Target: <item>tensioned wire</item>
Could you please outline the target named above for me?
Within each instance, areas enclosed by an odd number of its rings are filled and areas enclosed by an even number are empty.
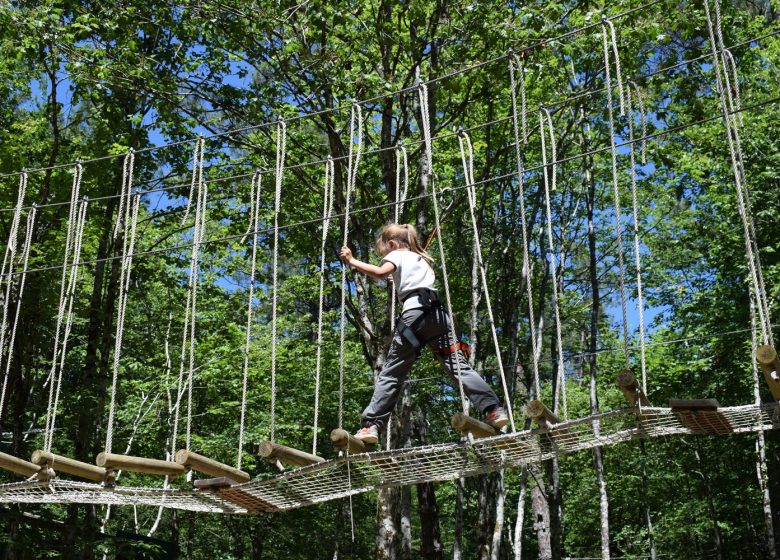
[[[657,131],[634,139],[633,143],[639,143],[684,131],[691,128],[721,119],[721,114]],[[556,164],[562,164],[577,160],[584,157],[600,154],[609,151],[610,147],[606,146],[559,159]],[[134,256],[139,256],[168,253],[192,247],[191,242],[168,247],[138,252]],[[492,182],[510,179],[518,176],[517,170],[475,181],[474,186],[483,186]],[[780,102],[780,95],[766,100],[742,107],[738,112],[745,112]],[[359,214],[391,207],[395,205],[395,201],[391,201],[353,210],[352,213]],[[281,230],[313,224],[321,222],[322,217],[307,219],[280,226]],[[202,241],[202,245],[240,239],[244,234],[238,234]],[[87,265],[114,260],[121,257],[115,256],[81,261],[77,265]],[[61,269],[62,265],[52,265],[28,270],[29,273],[41,272]],[[521,169],[523,173],[530,173],[540,171],[544,166],[537,165]],[[447,187],[439,192],[456,192],[466,187]],[[406,203],[420,200],[429,195],[420,195],[407,198]],[[627,140],[615,144],[617,148],[630,146],[632,141]],[[250,233],[273,233],[273,228],[267,228]],[[243,174],[234,178],[251,178],[251,174]],[[344,213],[334,214],[331,218],[343,218]],[[517,143],[510,143],[505,147],[512,148]],[[216,181],[204,181],[204,184],[210,184]],[[459,133],[455,132],[447,136],[454,136]],[[13,275],[19,274],[14,271]],[[552,165],[553,161],[547,164]]]
[[[356,104],[363,105],[415,91],[420,86],[416,84],[395,91],[331,108],[319,110],[285,119],[288,122],[346,110]],[[551,38],[543,39],[525,47],[518,48],[515,52],[520,53],[530,52],[549,44],[589,30],[602,24],[594,23],[567,32]],[[511,56],[511,52],[442,75],[424,82],[424,84],[433,84],[446,79],[463,74],[506,59]],[[201,136],[206,139],[217,138],[268,127],[276,125],[279,119],[204,136]],[[619,19],[654,6],[666,0],[654,0],[645,4],[614,15],[606,19],[612,20]],[[196,139],[192,138],[141,149],[135,153],[151,152],[171,147],[184,145],[192,142]],[[73,166],[75,162],[44,167],[27,169],[27,173],[34,173]],[[122,157],[124,154],[111,154],[90,159],[80,160],[81,164],[92,163]],[[23,172],[14,172],[5,174],[0,174],[0,178],[18,176]],[[73,51],[77,56],[86,57]]]
[[[695,58],[682,61],[672,65],[657,69],[648,73],[634,76],[629,80],[634,81],[642,80],[707,58],[711,54],[706,54]],[[606,91],[605,87],[590,89],[580,93],[549,102],[545,106],[551,109],[580,99],[589,97]],[[737,48],[780,34],[780,29],[732,45],[723,51],[717,51],[730,54],[729,49]],[[180,182],[172,185],[144,190],[136,190],[137,194],[143,195],[169,191],[178,189],[189,184]],[[286,166],[284,170],[292,170],[321,165],[325,163],[328,159],[319,159]],[[464,128],[465,131],[472,131],[508,121],[513,117],[509,116],[495,119],[491,121]],[[249,178],[254,174],[253,170],[247,173],[212,179],[209,183],[229,181],[235,179]],[[122,197],[121,193],[90,198],[91,202],[96,202]],[[70,201],[60,201],[37,205],[41,209],[71,204]],[[395,146],[364,150],[363,154],[368,155],[396,149]],[[459,132],[447,132],[433,137],[434,141],[455,136]],[[521,99],[524,95],[524,75],[519,73]],[[161,179],[149,179],[136,183],[137,186],[157,182]],[[217,167],[221,169],[231,166],[242,165],[238,163],[224,163]],[[409,146],[422,145],[423,140],[406,142]],[[0,209],[0,212],[15,212],[15,207]],[[347,159],[347,155],[333,157],[334,161]],[[513,59],[518,64],[522,66],[520,59],[515,55]],[[527,129],[523,136],[524,143],[527,143]],[[646,133],[646,121],[643,129]],[[22,208],[29,209],[30,205]],[[89,160],[93,162],[101,160]],[[522,113],[526,112],[524,107]],[[66,167],[62,165],[57,168]]]

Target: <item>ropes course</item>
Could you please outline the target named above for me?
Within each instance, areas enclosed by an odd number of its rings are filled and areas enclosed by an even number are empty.
[[[174,188],[139,190],[133,174],[140,153],[184,144],[180,142],[124,153],[117,216],[112,233],[116,254],[97,260],[81,260],[90,200],[81,194],[85,160],[74,165],[61,266],[28,267],[39,210],[64,203],[24,206],[30,173],[58,169],[59,165],[19,172],[19,185],[0,274],[3,303],[0,326],[0,370],[4,372],[0,401],[3,412],[27,274],[61,269],[59,296],[48,375],[44,385],[48,392],[42,447],[28,461],[0,452],[0,466],[28,479],[0,485],[0,503],[139,505],[228,514],[265,513],[289,510],[386,488],[455,479],[524,466],[570,453],[637,440],[671,436],[761,433],[780,427],[780,402],[762,404],[757,390],[754,404],[722,407],[715,399],[671,400],[669,407],[652,406],[649,400],[638,169],[648,164],[648,141],[704,123],[723,120],[746,254],[751,310],[751,353],[756,384],[760,367],[775,400],[780,400],[780,362],[775,351],[769,292],[765,284],[744,160],[741,132],[745,111],[775,103],[780,97],[743,107],[736,60],[723,40],[719,0],[704,0],[719,115],[650,133],[647,96],[635,79],[624,80],[615,21],[657,1],[490,60],[386,95],[413,94],[419,113],[416,140],[374,150],[367,149],[367,105],[386,96],[351,103],[345,155],[294,165],[287,164],[288,123],[323,111],[196,138],[193,142],[192,173],[181,228],[192,218],[190,242],[160,249],[135,250],[143,195]],[[341,245],[348,245],[355,216],[390,207],[397,223],[410,203],[429,204],[437,243],[444,306],[450,318],[448,337],[458,342],[453,309],[453,291],[444,243],[446,214],[441,197],[465,191],[469,225],[474,242],[474,286],[483,299],[510,428],[506,434],[468,415],[470,405],[462,382],[460,361],[456,359],[455,378],[462,411],[452,416],[452,427],[464,436],[460,442],[390,449],[389,430],[386,451],[373,451],[344,430],[349,311],[353,290],[345,263],[340,268],[336,429],[330,435],[338,456],[329,460],[318,455],[322,400],[330,229],[335,220],[342,219]],[[617,383],[629,406],[600,413],[595,404],[590,416],[569,420],[562,306],[565,297],[563,219],[556,239],[554,200],[558,195],[559,167],[573,160],[608,152],[615,250],[623,357]],[[189,249],[178,377],[172,407],[170,450],[164,460],[113,453],[124,336],[134,259],[138,256]],[[193,452],[194,379],[199,359],[196,333],[202,249],[210,244],[234,240],[251,241],[242,358],[236,467]],[[92,465],[53,453],[67,355],[76,311],[81,266],[118,259],[118,295],[104,448]],[[322,226],[319,252],[311,454],[276,443],[282,426],[277,417],[279,382],[278,346],[285,330],[280,324],[280,249],[288,229],[318,223]],[[604,86],[568,99],[605,92],[608,145],[559,159],[554,105],[538,107],[541,165],[526,167],[533,126],[529,121],[526,54],[535,49],[586,31],[600,30]],[[522,264],[520,281],[525,301],[531,368],[528,400],[522,410],[538,427],[520,430],[514,416],[518,398],[505,367],[491,292],[491,278],[484,254],[477,188],[502,179],[513,183],[517,190]],[[262,221],[262,177],[271,171],[256,169],[249,175],[249,219],[243,234],[207,239],[210,182],[244,179],[247,175],[208,180],[206,141],[275,125],[274,201],[271,227]],[[434,134],[429,86],[447,77],[473,71],[499,61],[508,62],[510,115],[485,124],[451,133]],[[282,471],[254,478],[241,468],[246,454],[250,367],[261,243],[268,236],[271,244],[270,282],[262,293],[270,299],[270,345],[268,439],[260,444],[258,455]],[[280,224],[285,173],[292,169],[324,164],[321,218]],[[471,131],[504,121],[510,124],[512,143],[504,147],[515,157],[512,173],[476,180],[474,172],[475,151]],[[393,200],[357,209],[361,158],[387,150],[394,150],[395,190]],[[538,240],[538,250],[551,280],[549,298],[554,318],[551,411],[541,401],[545,389],[540,371],[545,315],[535,305],[533,243]],[[463,183],[441,188],[433,145],[457,136]],[[620,147],[628,150],[635,280],[630,280],[622,233],[628,221],[622,213]],[[165,478],[162,487],[123,486],[116,482],[121,470]],[[629,321],[629,282],[635,282],[638,314],[638,357],[633,357]],[[543,211],[539,224],[529,217],[527,185],[538,180]],[[420,193],[410,197],[409,148],[418,146]],[[391,328],[395,328],[396,288],[391,291]],[[22,246],[18,248],[23,210],[28,209]],[[60,479],[61,472],[90,482]],[[192,482],[194,472],[214,477]],[[91,164],[120,156],[112,155],[88,160]],[[186,473],[186,483],[171,483]],[[620,138],[625,123],[627,138]]]

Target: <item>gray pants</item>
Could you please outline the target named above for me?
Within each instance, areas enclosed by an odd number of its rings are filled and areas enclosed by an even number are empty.
[[[413,345],[396,329],[393,340],[383,368],[377,378],[372,399],[362,415],[362,426],[376,425],[381,432],[389,415],[393,410],[405,380],[413,364],[417,358],[417,352]],[[439,307],[431,310],[424,317],[418,321],[424,310],[420,309],[409,309],[400,316],[399,321],[410,327],[416,320],[414,332],[421,344],[426,344],[433,349],[446,348],[455,343],[452,338],[449,318],[445,310]],[[499,404],[497,396],[484,380],[469,364],[459,350],[441,359],[444,369],[450,374],[457,386],[458,364],[464,392],[478,410],[483,411]]]

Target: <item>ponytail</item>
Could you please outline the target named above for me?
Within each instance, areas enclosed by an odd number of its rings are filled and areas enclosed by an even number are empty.
[[[420,242],[416,228],[411,224],[398,224],[392,223],[384,226],[380,232],[376,242],[378,252],[386,254],[388,241],[395,241],[401,246],[405,247],[421,256],[432,269],[433,267],[433,260]]]

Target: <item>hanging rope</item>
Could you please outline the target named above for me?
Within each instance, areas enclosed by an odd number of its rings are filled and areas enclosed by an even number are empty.
[[[125,214],[122,220],[123,224],[123,244],[119,283],[120,287],[117,322],[115,337],[112,383],[106,436],[105,453],[111,453],[112,449],[113,432],[119,369],[125,321],[125,316],[130,284],[132,261],[135,246],[137,221],[140,204],[140,195],[136,194],[130,201],[129,195],[132,184],[132,175],[128,175],[126,184],[128,197]]]
[[[641,264],[640,236],[638,210],[637,181],[636,162],[634,142],[634,125],[631,86],[626,93],[626,99],[628,116],[630,167],[634,240],[634,250],[637,286],[637,305],[639,326],[641,375],[643,393],[647,396],[646,347],[646,341],[644,321],[644,311],[643,288]],[[633,82],[638,100],[640,98],[639,88]],[[644,112],[639,101],[641,114],[644,122]]]
[[[488,285],[487,273],[482,254],[480,236],[475,212],[476,206],[476,195],[474,183],[473,156],[473,147],[469,135],[462,130],[459,136],[459,142],[464,173],[467,187],[466,191],[469,205],[469,210],[474,238],[474,245],[482,283],[482,289],[485,299],[494,347],[504,394],[504,398],[512,432],[516,431],[510,397],[502,360],[502,356],[494,319]]]
[[[113,235],[113,240],[117,239],[122,221],[122,217],[126,212],[125,206],[129,204],[130,191],[127,185],[132,185],[132,178],[134,174],[134,165],[135,153],[134,149],[130,148],[124,158],[120,192],[119,199],[119,205]],[[128,182],[128,176],[130,179]]]
[[[350,137],[345,202],[343,236],[342,246],[346,246],[349,239],[349,225],[352,193],[354,189],[358,166],[362,152],[362,140],[363,118],[361,106],[356,103],[352,105],[350,120]],[[343,403],[344,391],[346,322],[346,295],[348,287],[346,271],[349,266],[341,262],[341,290],[340,323],[339,367],[338,414],[338,428],[343,429],[343,421],[344,407]]]
[[[405,146],[399,144],[396,150],[396,198],[394,208],[394,223],[398,223],[403,212],[403,208],[408,192],[409,181],[408,162],[408,154]],[[391,298],[390,325],[390,331],[394,332],[395,328],[397,299],[396,295],[397,289],[393,283]],[[403,170],[403,182],[401,184],[402,170]]]
[[[242,461],[247,399],[248,378],[253,305],[257,254],[257,239],[259,227],[259,218],[261,203],[262,174],[258,171],[253,175],[250,190],[250,217],[247,231],[241,241],[242,245],[251,232],[252,237],[251,266],[248,291],[247,316],[242,377],[242,390],[238,447],[236,464],[237,469],[241,469]]]
[[[720,51],[723,58],[724,65],[730,69],[732,82],[730,86],[731,95],[729,96],[730,100],[731,111],[735,114],[737,120],[740,126],[744,126],[744,117],[741,111],[741,95],[737,67],[736,62],[731,52],[728,48],[724,48]],[[728,70],[723,69],[725,73],[728,74]]]
[[[329,157],[326,163],[325,172],[323,202],[323,219],[321,249],[319,295],[315,374],[315,394],[312,449],[312,454],[317,455],[317,444],[319,413],[323,333],[324,313],[324,304],[325,282],[327,273],[326,264],[326,245],[333,207],[335,168],[333,158]]]
[[[610,40],[615,62],[616,79],[618,91],[620,113],[621,117],[625,115],[624,91],[623,88],[622,71],[619,54],[615,27],[612,21],[603,16],[603,21],[610,31]],[[608,55],[605,59],[605,65],[609,65]],[[610,87],[609,82],[606,86]]]
[[[526,295],[528,302],[529,329],[532,354],[533,388],[537,399],[540,394],[539,363],[539,354],[537,350],[537,339],[533,298],[532,279],[529,250],[529,238],[525,203],[524,178],[525,173],[521,151],[521,138],[517,104],[517,86],[515,78],[513,65],[510,63],[509,67],[510,71],[512,116],[518,185],[518,199],[520,210],[523,258],[522,272],[526,285]]]
[[[4,409],[5,399],[12,361],[13,357],[13,353],[22,303],[26,279],[30,249],[32,243],[37,210],[37,206],[33,205],[30,210],[27,217],[25,232],[25,242],[22,251],[22,270],[20,279],[15,312],[14,319],[10,333],[10,338],[8,346],[8,350],[5,359],[5,366],[4,379],[0,396],[0,420],[2,417],[2,413]]]
[[[510,79],[512,86],[512,94],[514,95],[516,84],[515,71],[516,69],[519,80],[518,85],[519,85],[521,106],[520,119],[522,131],[522,139],[524,144],[527,144],[528,140],[527,111],[526,86],[525,75],[525,70],[523,62],[519,55],[512,53],[509,66],[510,70]]]
[[[17,252],[18,236],[18,229],[21,218],[21,214],[26,193],[28,178],[27,173],[23,173],[20,177],[18,193],[17,194],[17,203],[15,207],[3,260],[0,278],[5,280],[6,286],[3,302],[2,318],[0,320],[0,365],[5,351],[5,342],[8,326],[8,313],[11,303],[11,293],[14,282],[13,267]],[[13,348],[12,343],[8,348],[9,361]],[[2,407],[0,404],[0,415],[2,412]]]
[[[187,206],[187,215],[195,196],[195,216],[193,226],[190,268],[188,279],[188,289],[185,312],[180,359],[180,368],[178,380],[172,441],[172,450],[176,447],[177,436],[182,397],[185,389],[187,393],[187,411],[185,448],[189,450],[191,438],[192,396],[195,355],[195,329],[197,302],[197,292],[199,269],[199,253],[200,245],[205,235],[205,216],[208,184],[203,180],[203,157],[205,146],[205,140],[202,136],[196,140],[194,149],[192,179],[192,187]],[[189,371],[185,387],[184,375],[185,369]],[[172,453],[171,459],[175,458]]]
[[[724,70],[726,63],[721,64],[721,59],[717,53],[726,51],[722,36],[722,29],[719,2],[714,3],[717,24],[713,24],[709,4],[709,0],[705,0],[704,4],[707,21],[716,79],[716,88],[719,95],[736,187],[738,208],[743,227],[743,234],[750,277],[758,304],[757,311],[764,344],[773,345],[773,338],[768,295],[765,287],[757,242],[757,237],[753,221],[749,193],[744,172],[744,161],[741,145],[738,122],[728,108],[734,104],[733,98],[730,100],[731,93],[728,72]]]
[[[559,409],[559,397],[561,386],[565,384],[562,333],[562,323],[561,319],[558,286],[558,266],[556,260],[556,252],[553,231],[550,197],[550,192],[556,189],[557,162],[553,123],[548,109],[544,108],[540,112],[540,129],[543,172],[543,181],[545,192],[546,223],[548,250],[553,290],[552,299],[555,320],[557,355],[558,359],[556,389],[554,396],[554,413]],[[549,134],[552,158],[551,170],[547,168],[548,164],[546,140]],[[566,399],[564,395],[564,409],[567,410]]]
[[[274,214],[274,242],[272,272],[272,284],[273,288],[272,303],[271,361],[271,397],[270,440],[273,444],[275,440],[276,408],[276,369],[277,347],[277,327],[278,289],[278,256],[279,234],[279,218],[286,152],[286,138],[287,130],[285,121],[280,120],[277,127],[276,144],[275,195]]]
[[[186,222],[191,210],[191,206],[195,192],[195,188],[203,182],[203,162],[205,143],[205,139],[203,136],[199,136],[195,143],[192,161],[193,161],[193,170],[185,213],[181,222],[182,227]]]
[[[610,69],[610,38],[608,37],[607,26],[610,28],[611,40],[618,76],[620,72],[620,65],[616,43],[614,27],[610,21],[605,19],[605,25],[602,33],[605,67],[605,77],[608,106],[608,118],[609,124],[613,195],[614,200],[615,220],[620,287],[620,294],[622,318],[623,342],[626,368],[630,368],[630,344],[628,328],[627,307],[627,300],[625,284],[625,270],[622,235],[622,222],[617,164],[617,153],[615,135],[615,128],[613,108],[612,85]],[[619,88],[622,103],[622,84]]]
[[[644,100],[644,95],[641,89],[636,82],[632,81],[629,84],[629,90],[626,95],[627,101],[630,100],[630,93],[631,87],[633,87],[635,94],[640,117],[641,127],[641,161],[642,165],[647,165],[647,118]],[[633,126],[633,122],[631,116],[630,102],[628,110],[631,126]],[[631,145],[633,149],[634,144],[632,141]]]
[[[78,268],[79,264],[88,205],[88,200],[85,196],[79,205],[74,205],[75,220],[72,235],[72,262],[63,269],[68,271],[68,284],[60,306],[57,322],[61,326],[64,320],[64,331],[60,342],[55,341],[55,349],[49,379],[50,386],[49,401],[44,439],[44,451],[51,451],[63,373],[67,347],[73,320],[73,306],[78,276]],[[80,188],[82,169],[78,164],[74,176],[75,192]]]
[[[424,155],[426,166],[426,171],[431,187],[431,198],[434,211],[434,232],[440,232],[437,236],[438,245],[441,262],[442,275],[448,312],[450,319],[450,335],[454,345],[458,339],[455,324],[450,293],[441,225],[440,212],[433,168],[430,124],[429,119],[429,109],[427,87],[423,84],[419,85],[419,96],[423,137],[424,141]],[[460,359],[455,359],[457,378],[463,413],[467,415],[469,402],[466,397],[462,381]]]

